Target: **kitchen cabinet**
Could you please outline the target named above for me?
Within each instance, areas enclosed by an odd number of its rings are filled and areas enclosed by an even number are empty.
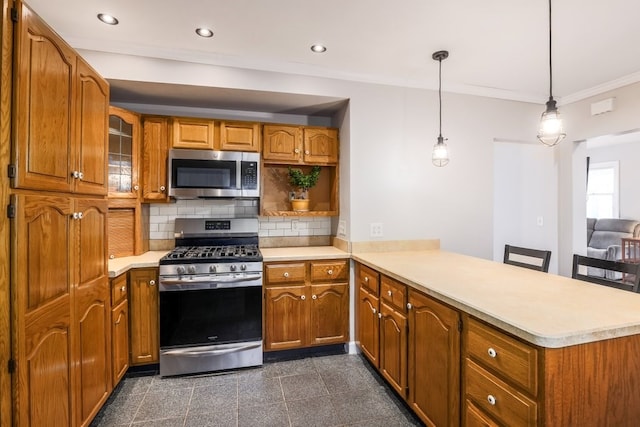
[[[16,374],[15,399],[22,403],[15,408],[15,425],[51,425],[52,420],[61,425],[85,424],[95,415],[111,391],[109,318],[110,308],[107,273],[106,244],[106,223],[107,205],[105,199],[77,199],[72,197],[44,194],[16,194],[11,198],[17,212],[14,221],[15,237],[12,244],[15,255],[12,261],[15,294]]]
[[[407,332],[406,299],[406,286],[383,275],[380,280],[380,299],[379,316],[380,320],[379,331],[380,355],[379,370],[382,375],[403,399],[407,396]]]
[[[158,279],[158,268],[142,268],[129,270],[129,289],[130,341],[131,365],[141,365],[158,363],[159,359],[159,296],[157,283]]]
[[[266,351],[344,343],[349,340],[349,307],[348,260],[314,260],[310,261],[265,263],[265,311],[265,328],[264,347]]]
[[[107,116],[109,89],[107,82],[93,70],[35,14],[24,3],[18,3],[19,16],[16,33],[15,65],[14,136],[11,175],[14,187],[19,188],[99,195],[106,195],[106,160]]]
[[[203,149],[214,150],[214,138],[215,122],[212,120],[178,117],[173,117],[171,121],[172,136],[171,145],[172,148]]]
[[[414,411],[427,425],[448,426],[459,426],[460,388],[460,344],[461,340],[460,323],[460,314],[455,310],[413,289],[409,289],[408,300],[409,337],[408,370],[408,382],[409,392],[407,402]]]
[[[260,152],[261,146],[261,127],[260,123],[231,121],[221,121],[219,126],[220,132],[220,149],[230,151]]]
[[[337,164],[339,146],[337,129],[321,127],[306,127],[286,125],[275,125],[265,124],[263,128],[263,158],[266,163],[311,164]]]
[[[378,315],[379,305],[379,274],[375,271],[361,264],[356,263],[355,281],[358,286],[357,318],[356,329],[356,340],[362,352],[377,369],[379,366],[379,319]]]
[[[125,273],[111,280],[111,337],[112,335],[111,345],[112,367],[111,365],[112,381],[112,386],[115,388],[125,374],[129,366],[129,319],[128,300],[127,296],[128,288],[127,274]]]
[[[140,191],[139,179],[140,145],[140,115],[114,106],[109,106],[108,179],[109,198],[139,199]]]
[[[142,164],[143,176],[142,186],[143,190],[143,201],[152,203],[165,202],[169,202],[167,187],[167,171],[169,143],[169,118],[165,117],[149,116],[143,116],[143,164]]]

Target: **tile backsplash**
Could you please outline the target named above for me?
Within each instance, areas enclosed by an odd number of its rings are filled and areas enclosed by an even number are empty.
[[[179,200],[174,203],[151,204],[149,212],[150,249],[169,249],[173,246],[174,232],[174,221],[176,217],[187,218],[203,218],[207,217],[228,218],[239,216],[257,216],[259,212],[259,202],[255,200],[241,200],[225,199],[215,200],[200,199],[196,200]],[[331,236],[331,217],[281,217],[259,217],[259,238]]]

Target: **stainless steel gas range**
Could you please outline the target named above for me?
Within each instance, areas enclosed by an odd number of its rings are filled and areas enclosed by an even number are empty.
[[[258,218],[202,219],[179,219],[175,221],[176,248],[160,260],[159,277],[160,307],[160,376],[170,376],[262,365],[262,354],[262,256],[258,247]]]

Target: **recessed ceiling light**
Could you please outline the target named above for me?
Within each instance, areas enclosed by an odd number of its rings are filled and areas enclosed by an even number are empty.
[[[326,51],[327,49],[324,45],[320,44],[313,44],[311,47],[312,52],[317,53],[322,53]]]
[[[101,13],[97,15],[98,19],[104,23],[110,25],[116,25],[119,23],[118,19],[113,16],[108,14]]]
[[[201,28],[197,28],[195,31],[198,35],[205,38],[209,38],[213,36],[214,35],[213,31],[209,29],[204,27],[199,27]]]

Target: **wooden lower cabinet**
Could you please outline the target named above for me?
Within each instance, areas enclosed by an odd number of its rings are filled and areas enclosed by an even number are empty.
[[[379,320],[378,313],[379,301],[377,297],[371,294],[362,288],[358,290],[357,315],[357,341],[362,352],[375,367],[379,367]]]
[[[314,346],[344,343],[349,341],[349,305],[348,260],[289,262],[265,263],[264,306],[264,349],[268,351],[300,348]]]
[[[127,294],[128,288],[127,274],[125,273],[111,280],[111,298],[112,302],[111,323],[111,329],[112,343],[111,347],[112,357],[112,382],[114,388],[124,376],[129,366],[129,311]]]
[[[396,391],[400,395],[406,399],[407,393],[407,319],[405,314],[382,302],[380,304],[380,323],[379,330],[380,336],[379,340],[380,344],[380,361],[379,370],[382,375]]]
[[[499,427],[501,426],[487,416],[484,412],[479,409],[468,400],[465,401],[464,416],[464,425],[467,427]]]
[[[130,343],[131,365],[141,365],[158,363],[159,359],[159,296],[157,283],[158,279],[158,268],[142,268],[129,270],[129,285]]]

